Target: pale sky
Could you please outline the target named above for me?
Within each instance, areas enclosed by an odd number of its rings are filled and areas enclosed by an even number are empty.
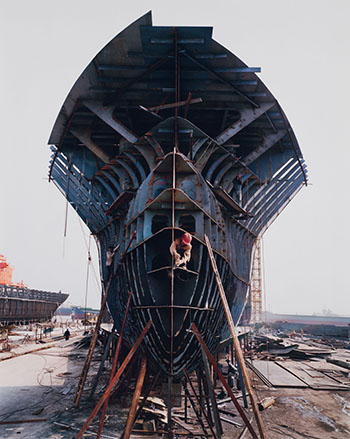
[[[213,26],[213,37],[250,66],[262,68],[261,78],[281,104],[295,132],[309,170],[310,185],[302,190],[270,228],[264,237],[266,301],[268,311],[287,313],[321,313],[324,308],[342,315],[350,315],[349,266],[350,243],[349,230],[349,174],[350,154],[348,129],[350,88],[349,80],[350,0],[264,0],[207,2],[178,0],[173,2],[161,1],[62,0],[58,1],[44,0],[1,0],[0,5],[0,41],[2,65],[0,72],[1,101],[0,196],[0,250],[15,268],[14,281],[23,280],[29,287],[52,291],[61,290],[70,293],[70,301],[82,306],[86,290],[87,252],[85,241],[89,240],[87,229],[82,232],[77,214],[69,207],[67,237],[63,238],[66,202],[53,183],[47,183],[49,155],[47,141],[57,115],[72,85],[89,62],[105,44],[128,25],[149,10],[153,10],[153,24],[169,26]],[[95,278],[91,273],[88,291],[88,306],[99,306],[99,291]],[[98,271],[96,251],[92,240],[94,269]]]

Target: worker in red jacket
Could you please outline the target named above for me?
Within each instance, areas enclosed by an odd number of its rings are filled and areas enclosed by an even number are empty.
[[[192,237],[189,233],[185,232],[181,237],[175,238],[170,247],[169,250],[174,259],[174,263],[177,268],[183,266],[185,269],[187,263],[191,258],[191,254],[192,244],[191,246]]]

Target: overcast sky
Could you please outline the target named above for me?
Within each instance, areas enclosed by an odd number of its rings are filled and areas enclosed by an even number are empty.
[[[309,169],[310,185],[302,190],[270,228],[264,236],[266,303],[267,309],[274,312],[295,313],[321,313],[325,308],[342,315],[350,315],[349,272],[350,239],[349,234],[349,169],[350,165],[349,130],[349,92],[350,0],[252,0],[245,2],[235,0],[206,3],[202,1],[152,1],[30,0],[1,0],[0,5],[0,38],[2,66],[0,71],[1,103],[0,109],[1,131],[0,164],[0,250],[15,268],[14,281],[22,280],[32,288],[70,292],[70,302],[83,305],[86,288],[88,231],[69,207],[67,237],[63,238],[66,202],[54,185],[47,181],[49,154],[47,143],[53,124],[66,96],[80,73],[103,46],[124,28],[149,10],[153,10],[153,25],[213,26],[213,37],[252,67],[262,67],[260,77],[281,104],[295,132]],[[90,269],[88,300],[89,306],[99,306],[99,293],[96,279]],[[93,246],[93,262],[98,272],[95,246]]]

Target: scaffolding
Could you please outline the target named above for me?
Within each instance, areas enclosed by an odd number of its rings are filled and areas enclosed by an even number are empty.
[[[255,324],[262,323],[262,292],[263,288],[262,273],[262,238],[257,238],[256,242],[255,251],[253,262],[252,272],[251,287],[251,318],[250,323]]]

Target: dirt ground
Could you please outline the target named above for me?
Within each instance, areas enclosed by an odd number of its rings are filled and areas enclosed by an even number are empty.
[[[34,352],[0,362],[0,421],[31,419],[38,419],[44,421],[32,423],[0,425],[0,439],[24,438],[29,439],[63,439],[75,437],[94,407],[101,393],[102,387],[101,383],[93,400],[88,401],[88,391],[84,392],[81,405],[78,409],[74,408],[73,399],[87,349],[76,349],[75,343],[80,340],[81,335],[68,341],[59,341],[55,346],[45,350]],[[252,380],[257,400],[261,400],[266,397],[274,397],[276,403],[261,413],[269,439],[291,438],[296,439],[343,439],[350,438],[350,391],[330,391],[288,388],[268,388],[252,373]],[[110,406],[102,437],[107,439],[120,438],[126,421],[134,386],[134,380],[129,380],[126,386],[114,399]],[[225,416],[241,426],[234,426],[224,421],[224,438],[236,439],[241,435],[244,425],[237,412],[235,416]],[[87,390],[97,370],[101,354],[101,349],[93,361],[87,385]],[[84,437],[95,437],[99,420],[98,415]],[[220,407],[235,413],[232,402],[227,401]],[[247,417],[252,418],[252,411],[248,408]],[[250,438],[248,431],[243,437]],[[106,370],[105,379],[109,375]],[[253,426],[257,429],[253,420]]]
[[[262,412],[262,417],[269,439],[277,439],[288,438],[299,439],[303,438],[308,439],[345,439],[350,438],[350,392],[336,391],[338,392],[307,389],[269,388],[263,385],[259,385],[256,393],[259,400],[270,396],[275,397],[275,404]]]

